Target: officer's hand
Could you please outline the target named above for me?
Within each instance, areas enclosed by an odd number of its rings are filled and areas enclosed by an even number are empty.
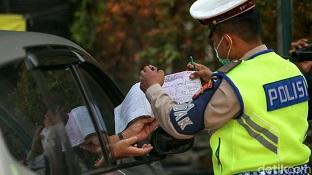
[[[210,69],[205,66],[201,64],[194,63],[196,71],[192,74],[190,75],[190,79],[201,78],[202,82],[202,84],[205,84],[210,81],[211,77],[211,76],[213,73]],[[187,70],[193,70],[194,67],[193,66],[191,63],[188,63],[187,66]]]
[[[140,73],[140,86],[141,90],[145,93],[146,90],[151,86],[155,84],[160,84],[158,85],[162,86],[164,82],[164,71],[162,70],[158,70],[158,72],[151,70],[149,66],[145,66],[143,70]]]

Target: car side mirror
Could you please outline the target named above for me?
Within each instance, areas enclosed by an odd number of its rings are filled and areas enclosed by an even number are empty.
[[[170,135],[160,127],[157,127],[153,132],[152,134],[150,143],[154,148],[152,151],[152,153],[160,155],[175,154],[185,152],[189,150],[193,145],[194,141],[194,137],[193,137],[189,139],[177,139]]]

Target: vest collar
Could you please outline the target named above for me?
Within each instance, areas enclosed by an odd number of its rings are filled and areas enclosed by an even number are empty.
[[[265,44],[258,46],[251,50],[246,53],[245,54],[240,60],[246,60],[251,58],[255,56],[253,55],[255,55],[266,50],[268,50],[268,49]]]

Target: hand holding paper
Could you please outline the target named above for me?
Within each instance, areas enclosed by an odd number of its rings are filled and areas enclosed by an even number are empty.
[[[154,117],[147,116],[145,117],[140,117],[133,122],[132,123],[127,129],[123,131],[123,134],[125,138],[129,138],[135,136],[137,137],[138,141],[141,141],[147,138],[154,129],[159,125],[157,121],[156,121]]]
[[[167,93],[170,97],[178,103],[182,103],[191,100],[193,95],[197,93],[201,87],[201,83],[199,78],[192,80],[188,77],[195,71],[185,71],[167,75],[168,76],[163,77],[163,72],[159,74],[153,71],[146,65],[146,71],[141,72],[141,75],[143,75],[143,78],[141,78],[141,83],[145,83],[144,85],[141,85],[141,88],[149,86],[154,81],[149,81],[154,77],[162,79],[154,82],[164,82],[162,87]],[[129,91],[124,100],[120,105],[116,107],[114,111],[115,115],[115,132],[118,133],[122,131],[131,123],[137,119],[143,116],[153,116],[153,113],[150,104],[142,90],[140,90],[140,84],[140,83],[135,83]]]
[[[163,70],[158,70],[158,72],[152,70],[149,66],[145,66],[143,70],[140,73],[140,87],[143,92],[145,92],[151,85],[156,84],[160,84],[158,85],[162,86],[164,82],[164,74]]]

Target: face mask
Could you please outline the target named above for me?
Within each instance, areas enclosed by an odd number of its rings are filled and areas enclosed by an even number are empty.
[[[228,59],[232,44],[232,39],[226,34],[224,35],[228,36],[231,42],[231,45],[228,51],[227,58],[225,59],[223,59],[219,56],[218,49],[224,38],[225,37],[222,37],[216,49],[215,47],[214,49],[216,53],[216,56],[221,64],[225,65],[226,64],[230,62],[230,60]]]

